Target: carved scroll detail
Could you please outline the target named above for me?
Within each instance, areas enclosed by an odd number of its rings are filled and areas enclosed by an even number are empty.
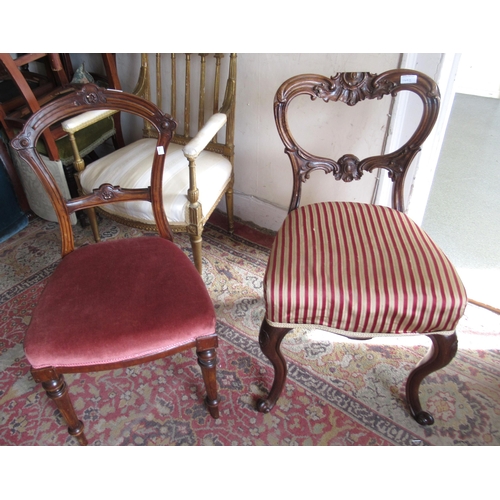
[[[365,72],[360,72],[356,73],[338,73],[330,78],[328,82],[323,82],[313,88],[314,95],[313,98],[320,98],[326,102],[331,101],[340,101],[352,106],[365,99],[380,99],[385,95],[390,94],[396,86],[395,82],[388,79],[382,79],[374,82],[378,75]]]
[[[292,164],[294,175],[294,186],[288,211],[296,209],[300,203],[302,183],[306,181],[314,170],[323,170],[326,174],[333,173],[335,179],[347,182],[360,179],[364,172],[371,172],[375,169],[386,169],[393,182],[393,208],[404,212],[404,191],[403,187],[405,174],[422,144],[429,134],[437,118],[439,107],[439,90],[435,82],[425,74],[409,69],[388,70],[379,75],[367,72],[347,73],[338,73],[330,77],[314,74],[298,75],[289,79],[282,84],[276,93],[274,101],[274,115],[279,135]],[[300,147],[292,134],[288,123],[287,114],[291,101],[300,95],[307,95],[313,100],[320,99],[325,102],[343,102],[351,107],[364,100],[380,99],[386,96],[396,97],[401,91],[409,91],[419,97],[423,105],[420,122],[411,137],[397,150],[391,153],[375,155],[361,160],[350,154],[344,156],[337,161],[311,154]]]
[[[103,184],[98,188],[93,190],[93,194],[99,197],[104,201],[108,201],[113,199],[118,194],[122,191],[119,186],[113,186],[110,184]]]
[[[17,144],[17,143],[22,147],[29,147],[30,143],[29,136],[30,138],[31,132],[32,131],[27,131],[24,136],[22,136],[19,138],[14,140],[13,143],[13,144]]]
[[[338,162],[339,168],[338,172],[335,173],[335,180],[341,180],[345,182],[350,182],[353,180],[358,180],[362,177],[363,173],[362,169],[360,166],[360,161],[355,155],[348,154],[341,157]]]
[[[350,182],[354,180],[360,180],[363,174],[363,166],[359,159],[354,155],[348,154],[341,157],[338,162],[329,159],[315,160],[310,160],[303,158],[305,160],[299,168],[298,173],[300,181],[304,183],[309,178],[312,171],[317,170],[323,170],[327,174],[332,173],[336,180],[341,180],[345,182]]]
[[[176,123],[172,120],[165,120],[161,122],[160,127],[165,130],[167,130],[174,131],[176,127]]]
[[[86,84],[84,88],[78,92],[77,91],[77,96],[81,97],[84,103],[89,105],[99,103],[106,103],[107,101],[106,97],[103,94],[100,88],[94,84]],[[76,105],[81,105],[76,99],[74,103]]]

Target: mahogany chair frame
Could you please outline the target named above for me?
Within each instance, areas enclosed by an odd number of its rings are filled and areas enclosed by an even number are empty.
[[[151,202],[156,221],[156,226],[160,237],[173,241],[173,235],[164,212],[161,193],[163,169],[166,155],[158,152],[162,148],[166,151],[176,126],[175,121],[152,103],[135,95],[109,89],[100,88],[93,84],[88,84],[83,86],[74,86],[71,93],[43,107],[28,120],[20,134],[12,141],[12,145],[23,159],[34,169],[50,197],[59,220],[61,233],[61,249],[63,258],[75,249],[72,227],[69,217],[73,212],[96,207],[103,204],[135,200],[142,200]],[[148,121],[157,133],[157,151],[154,158],[151,177],[151,186],[140,189],[124,189],[106,183],[90,194],[67,200],[62,195],[54,179],[43,163],[39,154],[36,150],[36,144],[44,131],[54,123],[86,111],[114,109],[134,114]],[[30,370],[35,381],[41,383],[49,398],[53,400],[67,422],[69,434],[76,437],[80,444],[87,445],[83,424],[78,418],[73,407],[63,375],[65,373],[78,373],[111,370],[141,364],[176,354],[195,347],[207,392],[206,403],[213,419],[219,417],[216,375],[218,337],[215,333],[201,337],[194,341],[170,348],[159,353],[131,360],[102,364],[65,367],[49,366]]]
[[[320,170],[333,175],[335,179],[347,182],[360,179],[364,172],[371,172],[377,168],[386,169],[393,182],[392,208],[404,213],[404,181],[410,165],[433,128],[439,112],[440,94],[436,83],[426,75],[412,70],[396,69],[378,75],[367,73],[338,73],[331,78],[313,74],[299,75],[291,78],[282,84],[275,95],[274,104],[274,115],[277,129],[291,163],[293,174],[293,189],[288,213],[298,208],[300,204],[302,185],[313,171]],[[343,102],[351,107],[366,99],[380,99],[386,96],[395,96],[402,91],[411,91],[419,97],[423,105],[421,120],[413,134],[400,148],[391,153],[366,158],[362,160],[351,154],[344,155],[338,161],[313,155],[301,147],[292,135],[287,119],[287,110],[295,97],[307,94],[312,100],[321,99],[326,102]],[[433,416],[422,408],[419,398],[420,383],[428,375],[448,365],[455,356],[458,346],[456,332],[449,335],[428,334],[432,344],[427,354],[410,373],[406,385],[406,397],[411,415],[420,425],[431,425],[434,421]],[[267,413],[274,407],[285,385],[287,374],[287,364],[280,348],[283,339],[292,329],[273,326],[264,317],[259,335],[260,348],[274,367],[274,380],[268,396],[259,400],[257,405],[258,411]]]

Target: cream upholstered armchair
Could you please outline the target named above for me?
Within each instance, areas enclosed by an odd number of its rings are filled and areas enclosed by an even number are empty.
[[[224,54],[170,55],[169,64],[161,66],[166,55],[156,54],[156,104],[171,115],[179,125],[167,151],[163,184],[163,200],[169,223],[173,231],[190,233],[194,264],[201,274],[202,268],[202,232],[208,218],[225,195],[229,229],[233,231],[234,130],[236,79],[236,53],[224,58]],[[86,166],[80,174],[80,184],[86,194],[105,182],[128,188],[144,185],[150,177],[151,159],[154,154],[156,142],[152,128],[145,122],[142,138]],[[154,229],[154,220],[151,208],[145,203],[135,203],[107,205],[102,209],[105,215],[120,222],[145,229]],[[141,55],[141,72],[134,93],[151,101],[151,80],[148,55]],[[165,72],[169,77],[170,93],[165,93],[162,79]],[[99,239],[97,224],[93,226],[95,239]],[[198,97],[191,102],[191,96],[196,92]]]

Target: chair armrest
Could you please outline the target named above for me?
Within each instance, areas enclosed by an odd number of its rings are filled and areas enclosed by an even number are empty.
[[[76,132],[95,123],[116,113],[116,110],[98,110],[96,111],[89,111],[76,116],[62,122],[62,127],[65,132],[74,134]]]
[[[183,151],[184,155],[189,159],[193,159],[198,156],[217,133],[225,124],[227,121],[227,115],[223,113],[216,113],[211,116],[190,142],[184,146]]]

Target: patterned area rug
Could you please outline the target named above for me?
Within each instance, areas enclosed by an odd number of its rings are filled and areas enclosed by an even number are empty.
[[[376,341],[356,342],[321,332],[293,332],[284,339],[283,351],[289,362],[289,375],[285,390],[272,412],[265,415],[255,411],[256,400],[270,389],[273,369],[260,352],[257,337],[263,314],[262,283],[270,238],[242,225],[233,238],[215,222],[207,225],[204,235],[203,277],[214,302],[218,318],[217,330],[220,337],[218,379],[221,402],[221,419],[214,421],[203,406],[204,387],[194,351],[133,368],[90,374],[66,375],[71,395],[91,445],[487,445],[500,445],[500,316],[469,305],[459,328],[459,351],[451,365],[424,379],[421,389],[423,407],[431,410],[436,421],[433,427],[422,428],[409,416],[404,398],[404,385],[408,374],[430,346],[426,338],[407,339],[403,342]],[[34,307],[48,277],[60,258],[58,225],[35,218],[28,227],[0,246],[0,445],[73,445],[77,442],[68,435],[60,414],[41,388],[33,382],[23,352],[22,341]],[[141,231],[102,219],[100,225],[103,237],[107,239],[139,236]],[[90,229],[75,228],[77,244],[91,243]],[[188,237],[178,234],[175,240],[187,254],[192,255]]]

